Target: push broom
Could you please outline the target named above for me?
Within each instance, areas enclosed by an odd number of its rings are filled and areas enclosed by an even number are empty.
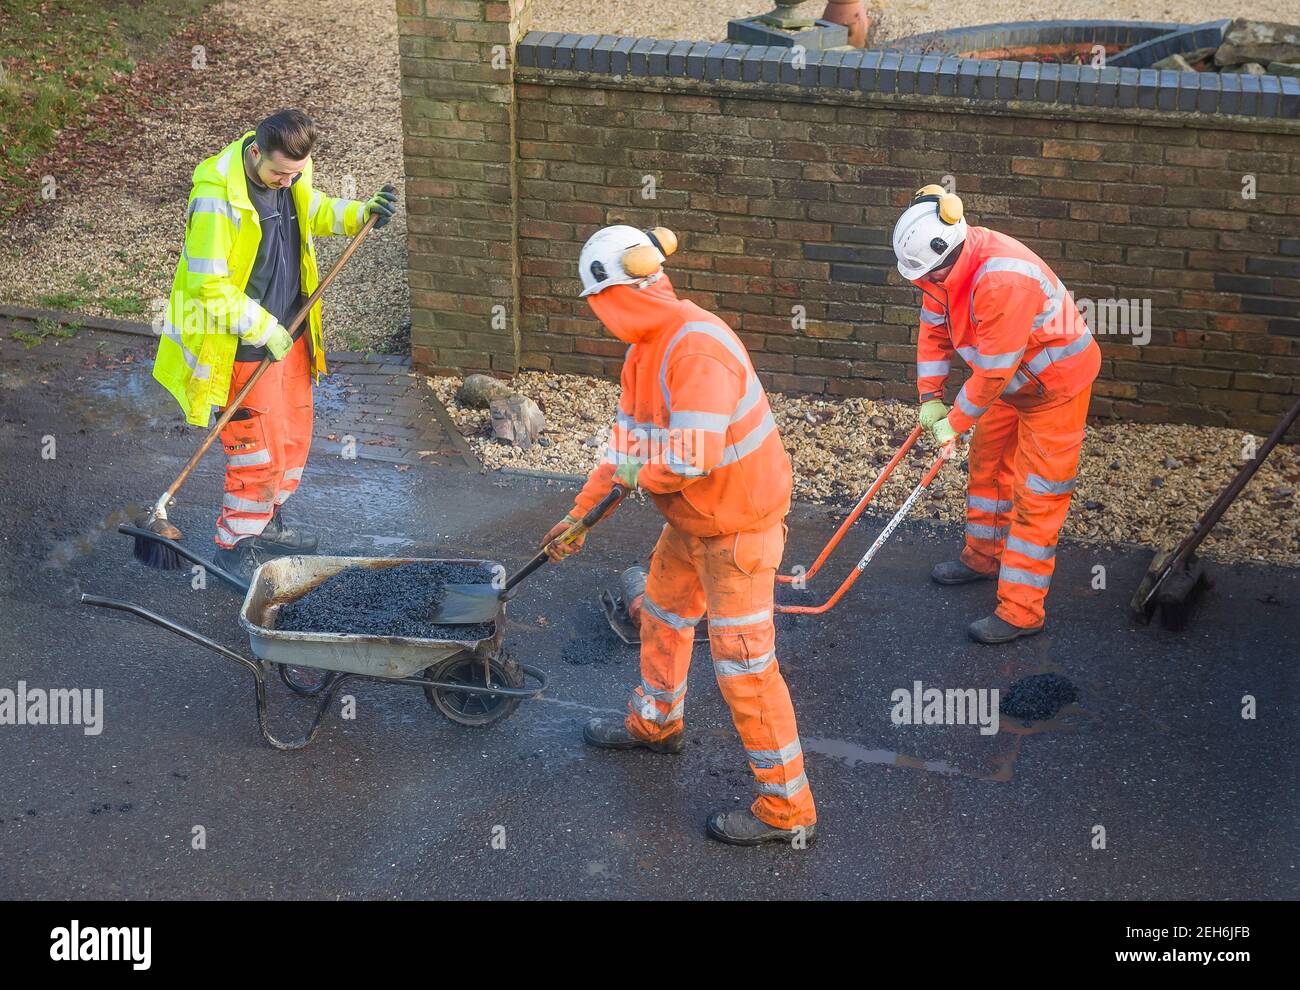
[[[234,415],[272,361],[269,354],[262,360],[249,378],[223,410],[201,444],[175,479],[154,504],[148,515],[138,521],[136,528],[173,542],[181,540],[182,532],[167,516],[167,507],[174,504],[174,497],[209,448]],[[291,335],[296,332],[330,283],[373,228],[380,215],[378,211],[372,211],[372,215],[345,248],[338,259],[296,315],[287,329]],[[133,536],[133,557],[148,566],[165,570],[176,570],[185,567],[185,559],[166,543],[141,534]]]

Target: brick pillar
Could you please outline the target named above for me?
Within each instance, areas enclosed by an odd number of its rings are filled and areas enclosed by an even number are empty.
[[[397,0],[407,202],[412,359],[416,368],[433,373],[480,371],[510,373],[518,369],[518,271],[513,62],[515,41],[527,30],[529,0]]]

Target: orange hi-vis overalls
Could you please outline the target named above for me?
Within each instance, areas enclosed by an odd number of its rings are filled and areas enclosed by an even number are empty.
[[[966,565],[984,573],[998,572],[998,616],[1022,628],[1042,625],[1059,533],[1074,490],[1092,383],[1100,368],[1100,350],[1061,281],[1039,257],[1015,239],[985,228],[971,226],[960,257],[941,285],[917,283],[925,293],[918,336],[917,381],[921,401],[942,397],[954,350],[973,372],[958,393],[947,421],[959,433],[977,424],[970,449],[966,543],[961,558]]]
[[[243,539],[261,534],[274,512],[299,486],[312,442],[313,403],[310,334],[303,332],[282,360],[270,364],[220,435],[226,457],[225,488],[214,542],[228,549]],[[233,365],[230,395],[231,400],[259,365],[261,360],[236,360]]]
[[[773,616],[775,577],[783,552],[792,484],[791,467],[764,392],[742,342],[721,319],[676,295],[666,274],[641,289],[619,284],[587,297],[598,317],[615,336],[630,344],[621,375],[622,391],[609,449],[574,503],[574,517],[584,513],[609,492],[617,465],[630,458],[643,464],[638,479],[667,520],[652,556],[641,616],[641,683],[633,691],[625,724],[631,734],[659,741],[683,730],[683,713],[695,626],[707,614],[714,671],[757,782],[753,813],[767,824],[783,829],[814,824],[816,817],[791,699],[776,658]]]

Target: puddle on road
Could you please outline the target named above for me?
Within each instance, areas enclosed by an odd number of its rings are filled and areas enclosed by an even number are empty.
[[[859,764],[875,764],[905,767],[939,773],[946,776],[962,775],[963,771],[943,761],[928,761],[884,749],[873,749],[845,740],[804,737],[802,743],[803,749],[843,761],[851,770]]]
[[[117,434],[165,425],[178,425],[180,413],[171,398],[152,378],[145,368],[134,368],[126,374],[105,378],[86,376],[79,389],[66,398],[66,406],[84,426],[108,429]]]
[[[147,510],[136,503],[132,502],[123,507],[113,511],[89,530],[77,536],[57,544],[42,564],[42,570],[62,569],[77,559],[88,555],[93,552],[96,543],[106,532],[115,531],[117,526],[124,523],[131,523]]]

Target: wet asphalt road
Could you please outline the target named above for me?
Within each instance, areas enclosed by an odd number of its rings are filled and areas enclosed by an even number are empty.
[[[93,368],[45,343],[38,358],[0,368],[0,535],[0,686],[102,688],[105,707],[103,734],[87,737],[79,727],[0,726],[0,897],[441,898],[1293,898],[1297,896],[1296,663],[1300,640],[1300,575],[1277,567],[1218,568],[1218,586],[1184,634],[1131,627],[1125,603],[1146,565],[1146,553],[1066,545],[1059,556],[1047,633],[997,650],[968,643],[963,627],[993,607],[991,586],[939,589],[925,575],[959,539],[956,528],[919,523],[901,530],[843,602],[827,616],[778,620],[778,654],[793,694],[821,821],[819,842],[809,850],[721,848],[703,835],[706,813],[749,801],[749,775],[703,648],[698,648],[686,708],[690,743],[681,757],[587,751],[578,737],[584,717],[618,712],[637,677],[636,653],[610,634],[595,599],[626,565],[645,560],[660,524],[650,505],[625,505],[574,560],[542,569],[511,604],[508,649],[552,676],[550,692],[486,731],[448,723],[411,687],[354,682],[355,720],[332,716],[314,744],[298,754],[273,751],[256,732],[251,676],[231,663],[136,619],[75,604],[80,591],[134,599],[246,653],[236,596],[217,584],[193,591],[186,574],[142,568],[113,526],[164,488],[196,443],[140,366]],[[519,564],[570,503],[564,485],[443,468],[409,469],[315,454],[291,513],[320,527],[326,552],[381,556],[471,556]],[[1079,686],[1079,703],[1048,724],[1006,723],[991,737],[972,726],[894,726],[889,695],[910,686],[1004,688],[1023,674],[1056,670]],[[192,546],[206,546],[220,489],[221,456],[211,453],[183,493],[176,516]],[[786,564],[810,560],[833,527],[824,508],[795,512]],[[783,595],[801,601],[826,595],[880,525],[868,518],[808,592]],[[304,724],[311,706],[271,683],[272,722],[284,735]],[[1240,717],[1244,694],[1257,698],[1258,718]],[[1090,587],[1094,565],[1106,567],[1107,590]],[[45,435],[58,443],[53,461],[39,456]],[[196,826],[206,833],[206,849],[190,848]]]

